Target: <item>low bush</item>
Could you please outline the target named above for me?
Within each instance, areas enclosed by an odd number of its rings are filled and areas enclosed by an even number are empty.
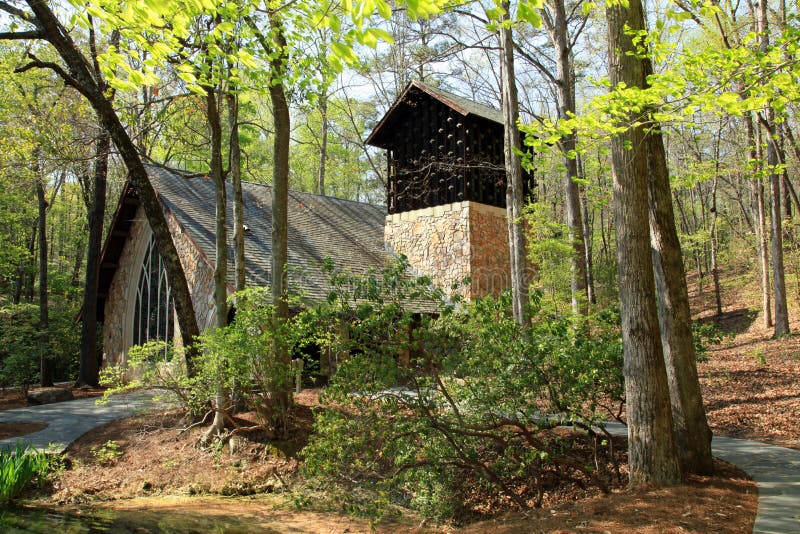
[[[315,432],[303,452],[305,472],[311,487],[323,488],[352,512],[380,516],[392,503],[410,506],[431,517],[448,518],[459,514],[470,492],[496,493],[524,508],[540,505],[549,480],[569,480],[606,490],[615,469],[606,470],[596,455],[604,455],[602,421],[613,401],[622,400],[622,351],[617,314],[610,311],[588,319],[552,316],[542,311],[540,294],[535,292],[529,304],[531,324],[523,329],[511,318],[509,297],[486,298],[470,303],[448,303],[428,280],[408,277],[403,262],[362,278],[339,273],[332,276],[335,289],[326,305],[316,308],[318,341],[342,355],[339,370],[322,396],[323,408],[315,416]],[[574,426],[594,448],[595,459],[587,465],[575,452],[580,443],[553,429],[556,422]],[[414,313],[413,309],[436,307],[436,313]]]
[[[268,288],[254,288],[236,293],[232,298],[236,303],[236,315],[232,323],[225,328],[213,328],[204,332],[198,340],[200,351],[194,360],[195,376],[186,377],[184,353],[161,341],[154,341],[130,348],[125,366],[108,367],[101,371],[101,384],[111,387],[104,397],[142,387],[170,391],[194,419],[204,420],[214,411],[222,413],[225,420],[231,422],[234,409],[237,405],[255,411],[258,422],[268,433],[275,435],[286,429],[288,413],[291,406],[289,398],[295,375],[290,363],[280,361],[276,356],[278,339],[288,354],[297,353],[314,338],[309,333],[308,312],[295,315],[283,324],[276,324]]]
[[[128,352],[125,365],[109,366],[100,369],[100,384],[108,388],[104,394],[101,403],[108,401],[111,396],[143,387],[148,389],[161,390],[177,399],[190,414],[197,414],[205,407],[204,402],[194,391],[194,381],[186,376],[185,358],[182,350],[176,350],[174,344],[156,340],[140,345],[132,346]]]

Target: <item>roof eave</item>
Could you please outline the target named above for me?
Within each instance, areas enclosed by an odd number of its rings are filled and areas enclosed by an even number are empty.
[[[382,131],[385,125],[388,123],[398,107],[403,104],[409,92],[415,88],[419,90],[465,117],[470,115],[477,116],[484,120],[493,120],[488,118],[476,115],[465,109],[439,92],[434,90],[418,80],[412,80],[374,128],[366,141],[367,145],[373,146],[384,149],[388,149],[388,145],[387,141],[382,139]]]

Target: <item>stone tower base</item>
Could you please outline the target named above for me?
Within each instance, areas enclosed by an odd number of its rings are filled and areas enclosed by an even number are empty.
[[[385,229],[385,243],[391,252],[405,255],[413,269],[419,274],[431,277],[436,285],[448,292],[457,293],[468,299],[489,295],[497,295],[510,287],[510,268],[507,221],[505,209],[474,202],[458,202],[450,204],[387,215]],[[467,284],[463,283],[465,279],[471,280]]]

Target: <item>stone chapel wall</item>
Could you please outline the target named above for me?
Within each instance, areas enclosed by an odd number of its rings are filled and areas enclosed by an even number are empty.
[[[149,240],[150,232],[144,211],[141,206],[137,211],[125,246],[111,284],[106,302],[103,338],[104,365],[115,365],[123,362],[130,340],[130,323],[133,319],[129,315],[132,306],[128,299],[134,293],[129,290],[139,281],[144,240]],[[189,236],[183,231],[172,214],[167,212],[166,217],[179,256],[186,274],[199,327],[201,331],[210,326],[214,319],[213,280],[213,270]],[[176,317],[175,322],[175,339],[180,342],[180,333]]]

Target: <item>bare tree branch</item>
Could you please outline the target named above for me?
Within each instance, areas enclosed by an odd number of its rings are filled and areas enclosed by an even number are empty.
[[[40,26],[37,20],[33,15],[13,6],[7,2],[3,1],[0,1],[0,11],[3,11],[13,16],[23,20],[40,28]]]
[[[44,39],[45,37],[44,33],[38,30],[31,30],[29,31],[7,32],[0,32],[0,40],[27,40]]]
[[[64,68],[57,64],[52,62],[46,62],[39,59],[33,54],[29,52],[28,56],[31,60],[31,62],[15,69],[14,73],[23,73],[36,68],[51,70],[64,80],[65,84],[72,87],[81,92],[81,86]]]

